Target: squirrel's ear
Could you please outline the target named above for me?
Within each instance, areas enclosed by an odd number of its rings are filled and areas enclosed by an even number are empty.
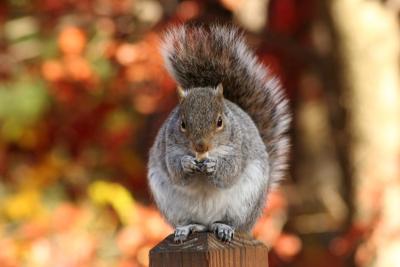
[[[216,92],[218,96],[223,97],[223,87],[222,83],[219,83],[216,88]]]
[[[177,87],[178,97],[179,95],[179,100],[181,101],[186,97],[186,93],[183,88],[179,85]]]

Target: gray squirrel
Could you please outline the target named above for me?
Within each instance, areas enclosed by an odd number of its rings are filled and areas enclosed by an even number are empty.
[[[177,243],[185,241],[190,233],[197,231],[212,231],[221,241],[231,241],[235,230],[249,233],[262,212],[268,190],[272,184],[281,180],[287,167],[289,144],[288,130],[291,119],[287,101],[277,79],[270,76],[247,46],[241,33],[234,26],[214,25],[186,25],[175,26],[168,30],[163,39],[162,52],[167,69],[178,83],[179,103],[163,124],[150,151],[148,167],[148,178],[151,191],[158,207],[168,222],[175,228],[174,239]]]

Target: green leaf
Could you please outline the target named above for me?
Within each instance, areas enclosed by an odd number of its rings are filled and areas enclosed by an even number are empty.
[[[34,123],[42,116],[48,105],[48,95],[44,83],[39,80],[36,80],[30,77],[23,77],[18,80],[10,83],[0,85],[0,122],[2,125],[1,134],[5,139],[12,140],[18,139],[24,129],[24,128]]]

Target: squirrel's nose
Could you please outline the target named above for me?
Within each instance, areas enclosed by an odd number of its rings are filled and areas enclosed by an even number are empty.
[[[207,144],[203,141],[199,141],[199,142],[194,143],[194,148],[196,152],[203,153],[207,151],[208,151],[209,148]]]

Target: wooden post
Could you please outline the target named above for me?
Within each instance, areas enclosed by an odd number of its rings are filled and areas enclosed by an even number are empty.
[[[234,239],[230,242],[225,243],[220,241],[211,233],[195,233],[190,235],[189,239],[183,243],[175,243],[173,240],[173,234],[167,237],[150,251],[150,267],[268,267],[268,249],[264,244],[244,234],[235,233]]]

